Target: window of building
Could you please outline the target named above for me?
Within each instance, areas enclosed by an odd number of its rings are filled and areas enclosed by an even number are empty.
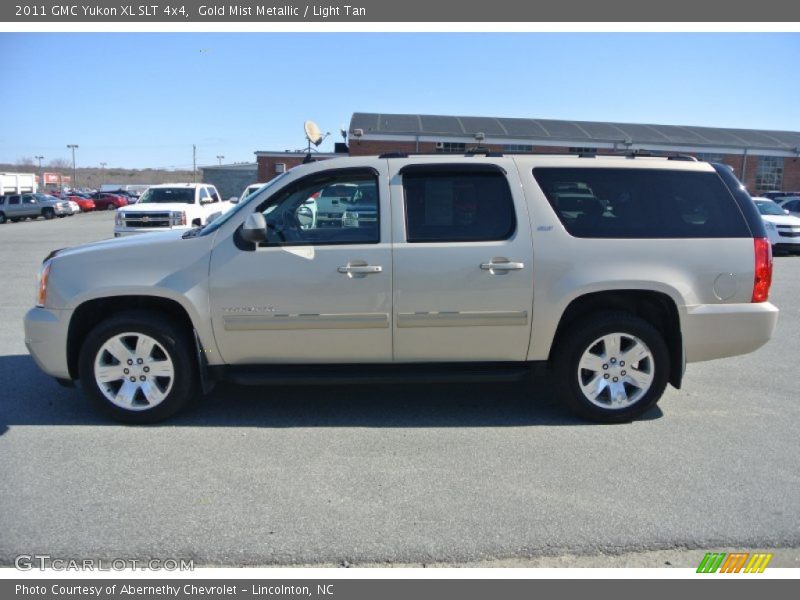
[[[354,244],[378,243],[380,239],[379,222],[379,201],[377,179],[373,171],[350,171],[346,172],[321,173],[301,180],[266,200],[258,208],[265,216],[268,228],[267,246]]]
[[[403,175],[404,197],[405,201],[407,241],[412,243],[427,242],[462,242],[506,240],[515,232],[516,223],[512,197],[505,175],[499,171],[471,172],[454,172],[445,169],[441,171],[409,172]]]
[[[644,169],[566,168],[535,168],[534,176],[564,226],[572,236],[586,238],[697,238],[750,237],[750,232],[733,198],[718,175],[713,173]]]
[[[519,144],[506,144],[502,146],[502,150],[506,152],[533,152],[533,145]]]
[[[466,152],[466,143],[446,142],[438,142],[436,145],[436,151],[442,153],[462,153]]]
[[[284,163],[275,163],[275,173],[282,173],[286,171],[286,164]]]
[[[756,169],[755,188],[756,192],[760,192],[774,190],[779,190],[782,188],[783,180],[784,159],[782,157],[766,156],[759,156]]]
[[[592,147],[569,147],[569,153],[576,153],[595,154],[598,152],[598,148]]]

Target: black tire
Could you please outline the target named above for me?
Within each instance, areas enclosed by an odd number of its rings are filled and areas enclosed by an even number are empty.
[[[11,217],[9,220],[14,223],[19,222],[20,220],[20,218],[16,217]]]
[[[51,220],[55,217],[55,213],[53,209],[51,208],[44,208],[42,211],[42,217],[47,220]]]
[[[159,313],[142,310],[131,310],[111,317],[97,325],[89,334],[82,345],[79,357],[79,375],[82,388],[98,408],[114,419],[125,423],[140,424],[159,422],[173,415],[199,394],[199,377],[194,346],[190,333],[183,330],[172,321]],[[174,377],[163,400],[151,407],[140,405],[138,410],[119,406],[106,397],[95,377],[94,365],[100,351],[106,342],[123,333],[143,334],[155,340],[161,347],[174,366]]]
[[[0,212],[0,224],[5,224],[7,220],[7,219],[4,213],[2,212]]]
[[[109,203],[106,208],[108,210],[116,210],[117,207],[112,203]]]
[[[649,410],[659,401],[666,387],[670,366],[669,352],[660,332],[646,321],[625,312],[601,312],[582,320],[571,327],[559,340],[552,359],[553,372],[560,399],[569,410],[579,416],[593,421],[606,423],[629,422]],[[594,402],[581,389],[581,382],[586,385],[595,379],[593,370],[579,370],[580,360],[590,353],[596,355],[601,347],[606,354],[604,342],[597,343],[600,339],[618,333],[622,352],[618,355],[623,357],[624,351],[640,343],[650,352],[647,357],[630,365],[625,365],[623,360],[607,358],[609,362],[598,367],[609,371],[597,370],[597,377],[601,375],[608,383],[600,382],[604,387]],[[611,380],[618,382],[624,393],[621,398],[631,398],[630,403],[619,408],[611,406]],[[643,379],[650,378],[649,386],[638,387],[623,380],[625,375],[635,378],[638,371]]]

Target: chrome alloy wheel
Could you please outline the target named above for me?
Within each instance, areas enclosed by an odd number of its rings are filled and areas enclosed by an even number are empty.
[[[98,351],[94,363],[94,377],[100,392],[113,404],[127,410],[137,411],[150,409],[159,404],[168,396],[175,379],[175,371],[172,360],[161,344],[151,337],[137,332],[129,332],[116,335],[105,342]]]
[[[597,339],[589,345],[580,358],[577,375],[580,388],[587,399],[593,404],[605,409],[623,409],[632,405],[642,398],[651,387],[654,377],[654,357],[647,345],[637,337],[623,333],[611,333]]]

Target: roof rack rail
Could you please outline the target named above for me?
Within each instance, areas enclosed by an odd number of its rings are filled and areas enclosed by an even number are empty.
[[[377,156],[382,159],[397,158],[408,158],[414,156],[460,156],[471,157],[475,156],[502,157],[508,155],[535,156],[575,156],[579,158],[590,158],[623,157],[633,159],[638,157],[645,158],[660,158],[666,160],[699,162],[695,156],[683,154],[667,155],[657,154],[647,151],[639,151],[623,150],[604,152],[557,152],[535,151],[498,151],[483,147],[474,147],[466,150],[464,154],[443,152],[386,152]]]

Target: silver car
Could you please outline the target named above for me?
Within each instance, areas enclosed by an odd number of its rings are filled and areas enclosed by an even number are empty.
[[[14,222],[28,218],[35,219],[39,217],[49,219],[73,214],[73,210],[68,201],[59,199],[45,194],[35,193],[27,193],[23,194],[14,194],[0,197],[0,224],[10,221]]]
[[[425,156],[349,157],[306,164],[276,178],[217,219],[201,227],[105,241],[53,253],[40,268],[37,304],[25,317],[25,341],[36,362],[47,373],[67,384],[79,379],[87,396],[112,417],[129,423],[153,422],[172,415],[220,379],[239,383],[328,384],[374,381],[512,380],[550,369],[564,406],[584,418],[604,422],[630,421],[653,407],[669,384],[680,388],[686,364],[753,352],[771,339],[779,310],[768,301],[773,259],[763,222],[752,200],[726,166],[688,160],[627,156],[438,154]],[[308,198],[328,198],[314,221],[308,219]]]

